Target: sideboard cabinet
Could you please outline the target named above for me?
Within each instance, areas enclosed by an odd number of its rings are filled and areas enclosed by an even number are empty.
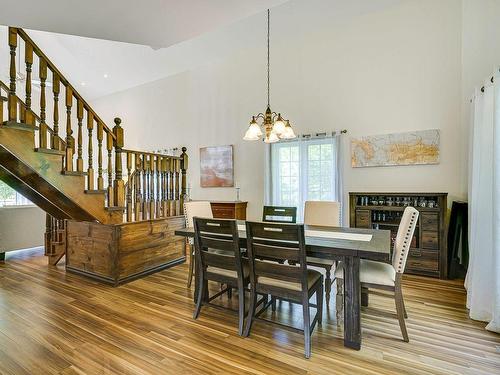
[[[384,192],[370,193],[357,192],[349,193],[350,207],[350,226],[358,228],[386,229],[391,231],[392,244],[395,239],[402,214],[406,206],[412,206],[418,209],[420,213],[416,229],[411,244],[406,266],[405,273],[443,278],[447,276],[447,252],[445,218],[447,207],[447,193],[388,193]]]

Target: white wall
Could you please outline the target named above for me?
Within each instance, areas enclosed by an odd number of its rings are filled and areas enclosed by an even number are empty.
[[[0,207],[0,252],[36,247],[44,245],[45,219],[46,215],[44,211],[35,206],[22,206],[18,207]]]
[[[351,191],[449,191],[449,200],[466,197],[464,174],[463,148],[466,131],[462,116],[462,2],[458,0],[399,1],[379,11],[363,13],[344,19],[328,20],[322,12],[314,13],[314,9],[302,19],[296,0],[277,8],[291,17],[290,25],[283,29],[272,29],[271,96],[272,109],[285,113],[299,133],[346,128],[349,133],[344,140],[345,194]],[[193,188],[193,199],[235,199],[234,188],[207,189],[199,187],[199,147],[233,144],[235,152],[235,181],[241,188],[241,199],[249,201],[249,218],[260,218],[263,199],[264,144],[257,142],[246,142],[241,139],[251,115],[265,110],[265,52],[263,39],[262,48],[239,51],[223,61],[96,100],[94,104],[103,117],[110,120],[117,115],[123,118],[126,146],[153,149],[186,145],[190,158],[189,178]],[[348,137],[436,128],[441,130],[441,161],[439,165],[366,168],[351,169]],[[328,0],[313,1],[319,10],[328,11]],[[257,25],[247,33],[256,33],[262,25]]]

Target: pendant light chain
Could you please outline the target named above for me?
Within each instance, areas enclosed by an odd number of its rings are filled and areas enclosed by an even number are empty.
[[[267,100],[267,105],[269,108],[270,104],[270,11],[268,8],[267,13]]]

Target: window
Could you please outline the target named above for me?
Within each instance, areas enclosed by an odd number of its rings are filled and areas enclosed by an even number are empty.
[[[5,183],[0,180],[0,207],[7,206],[15,206],[32,205],[32,202],[17,192]]]
[[[302,218],[303,205],[306,200],[340,200],[337,190],[337,149],[337,139],[329,137],[276,143],[271,145],[271,173],[269,177],[268,186],[270,193],[270,204],[281,206],[294,206],[298,208],[298,218]]]

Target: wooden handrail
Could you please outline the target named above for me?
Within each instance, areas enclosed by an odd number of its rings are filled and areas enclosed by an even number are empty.
[[[156,153],[152,152],[143,151],[128,149],[122,149],[122,152],[127,153],[140,154],[156,156],[161,157],[175,159],[180,160],[183,158],[180,156],[176,156],[165,154]]]
[[[47,65],[52,72],[56,73],[60,80],[66,87],[70,87],[74,95],[77,99],[82,101],[86,110],[92,113],[94,119],[103,124],[104,131],[111,134],[112,138],[115,139],[113,132],[105,123],[85,100],[78,92],[69,82],[50,59],[46,56],[36,44],[23,29],[19,28],[14,28],[19,36],[27,43],[31,44],[34,52],[39,58],[44,59]]]

